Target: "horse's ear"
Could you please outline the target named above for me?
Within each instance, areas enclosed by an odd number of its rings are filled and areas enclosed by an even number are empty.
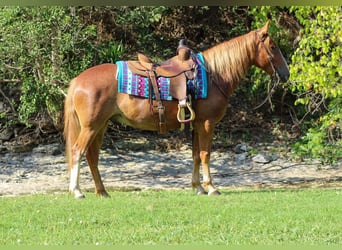
[[[260,34],[262,38],[263,37],[268,33],[268,31],[270,24],[270,20],[268,20],[264,26],[264,28],[263,26],[260,30]]]

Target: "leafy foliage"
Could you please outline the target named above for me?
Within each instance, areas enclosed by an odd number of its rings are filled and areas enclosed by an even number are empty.
[[[342,157],[342,112],[341,108],[342,102],[342,45],[341,7],[292,7],[291,11],[296,17],[303,27],[301,40],[298,45],[292,56],[291,73],[291,81],[290,90],[297,95],[296,105],[301,105],[305,107],[302,120],[310,115],[311,121],[307,134],[302,139],[302,141],[296,144],[296,148],[300,153],[307,154],[329,160],[336,160]]]
[[[113,59],[117,58],[123,48],[113,43],[104,51],[98,52],[95,44],[97,31],[95,25],[82,25],[76,8],[70,7],[2,7],[0,18],[1,40],[0,55],[4,62],[0,69],[0,73],[4,79],[18,79],[20,92],[20,101],[18,109],[19,120],[29,126],[34,122],[35,117],[40,113],[47,113],[57,125],[61,124],[61,114],[65,90],[70,78],[91,65],[108,59],[106,52]]]
[[[250,8],[250,14],[254,17],[253,28],[260,27],[264,21],[271,16],[278,24],[271,26],[270,32],[289,61],[290,66],[291,80],[282,87],[287,93],[295,96],[294,104],[296,107],[292,109],[292,118],[295,125],[303,128],[304,136],[294,146],[295,151],[304,156],[318,157],[325,161],[335,161],[342,157],[341,141],[342,137],[342,117],[341,106],[342,86],[341,82],[342,70],[341,60],[342,49],[341,7],[327,7],[295,6],[288,9],[270,6]],[[251,75],[251,80],[255,83],[250,89],[250,94],[256,94],[263,91],[269,80],[260,74],[259,70],[254,70]]]

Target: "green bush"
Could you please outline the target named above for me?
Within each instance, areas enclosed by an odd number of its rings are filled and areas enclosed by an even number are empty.
[[[276,24],[271,26],[270,32],[289,61],[291,77],[289,82],[281,87],[295,98],[294,106],[291,112],[296,111],[292,116],[293,124],[301,126],[304,135],[294,145],[294,151],[303,156],[318,158],[331,162],[342,158],[342,149],[341,145],[342,133],[342,113],[341,109],[342,99],[342,86],[341,82],[342,70],[341,60],[342,56],[342,28],[340,21],[341,7],[327,7],[295,6],[283,9],[278,7],[264,6],[251,8],[249,13],[254,18],[253,28],[259,28],[271,15]],[[259,70],[253,70],[250,79],[254,84],[250,87],[248,93],[250,97],[265,92],[269,78],[265,78]],[[297,38],[293,36],[291,28],[285,22],[292,22],[292,29],[298,29]],[[284,14],[290,19],[284,21]],[[298,43],[293,43],[296,38]]]
[[[96,43],[97,35],[97,26],[83,24],[78,13],[78,9],[74,7],[43,7],[2,7],[0,18],[1,39],[0,56],[4,62],[0,69],[1,79],[18,79],[19,85],[12,85],[20,90],[20,101],[17,108],[18,112],[17,120],[29,126],[36,124],[35,119],[40,113],[47,114],[57,126],[61,126],[62,110],[65,91],[71,78],[77,75],[86,68],[99,63],[111,60],[116,61],[123,49],[121,45],[113,42],[106,44]]]
[[[342,149],[341,145],[342,133],[342,66],[341,62],[342,54],[342,42],[341,7],[291,7],[290,11],[294,14],[297,19],[302,26],[301,35],[301,39],[296,49],[292,56],[290,90],[297,96],[296,105],[305,107],[302,114],[297,114],[302,116],[301,121],[308,120],[310,121],[307,132],[295,146],[298,153],[315,157],[319,157],[326,161],[335,161],[342,157]]]

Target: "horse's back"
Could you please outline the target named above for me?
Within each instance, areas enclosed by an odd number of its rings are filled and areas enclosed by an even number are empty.
[[[115,64],[102,64],[87,69],[81,73],[70,82],[75,86],[70,87],[74,89],[73,94],[74,96],[79,95],[85,95],[89,98],[96,98],[98,102],[100,98],[101,99],[105,99],[107,98],[112,99],[111,97],[116,94],[117,88],[116,72],[117,68]]]
[[[116,78],[117,66],[114,64],[106,63],[108,64],[102,64],[91,67],[80,73],[74,80],[78,86],[90,86],[88,85],[102,87],[109,84],[113,84]]]

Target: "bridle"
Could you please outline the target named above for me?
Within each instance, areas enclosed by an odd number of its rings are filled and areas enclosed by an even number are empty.
[[[273,111],[271,98],[273,94],[275,91],[275,89],[278,85],[280,81],[280,79],[274,66],[273,61],[273,56],[267,47],[266,47],[264,42],[269,35],[267,33],[262,36],[259,35],[257,31],[256,33],[257,37],[258,37],[261,44],[265,51],[266,51],[267,57],[272,68],[273,72],[270,82],[268,84],[268,94],[264,101],[253,109],[254,111],[264,105],[268,100],[272,109]],[[271,83],[274,85],[272,87],[270,90],[270,86]],[[275,81],[272,83],[272,80],[273,79],[275,79]]]
[[[268,33],[267,33],[262,36],[260,36],[256,31],[256,35],[257,35],[262,46],[266,52],[267,56],[267,57],[272,68],[273,72],[272,76],[277,76],[277,71],[275,69],[273,62],[273,58],[274,58],[270,51],[265,45],[265,39],[266,41],[267,37],[269,37]]]

